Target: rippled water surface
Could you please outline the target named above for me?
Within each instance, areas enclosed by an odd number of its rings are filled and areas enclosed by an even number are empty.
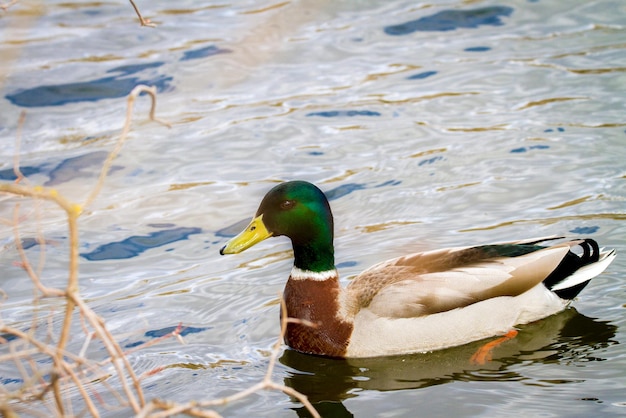
[[[374,262],[413,251],[559,234],[589,236],[618,252],[618,259],[583,291],[572,309],[523,328],[517,338],[498,347],[491,362],[479,367],[467,361],[478,344],[427,354],[354,361],[329,360],[283,350],[273,378],[308,395],[322,415],[335,417],[408,416],[623,416],[626,412],[626,288],[624,283],[626,220],[626,5],[621,1],[343,1],[155,1],[139,4],[144,15],[156,23],[156,28],[140,27],[128,2],[19,2],[0,13],[0,182],[14,181],[13,158],[19,153],[21,169],[31,183],[54,188],[72,201],[82,202],[95,184],[100,167],[120,135],[126,109],[125,97],[137,83],[157,86],[157,116],[173,124],[170,129],[147,119],[148,97],[138,98],[132,130],[98,197],[80,218],[81,294],[129,351],[184,324],[186,346],[171,338],[128,355],[138,374],[160,369],[143,380],[146,396],[182,402],[220,397],[251,386],[264,377],[270,349],[278,334],[278,297],[290,270],[291,256],[287,240],[270,240],[238,256],[220,257],[217,250],[252,216],[265,192],[280,180],[303,179],[317,183],[329,196],[335,217],[337,263],[344,282]],[[21,202],[20,234],[28,256],[39,266],[38,232],[46,238],[43,279],[49,286],[62,286],[67,278],[68,237],[64,214],[49,203],[38,213],[26,199]],[[11,223],[16,200],[0,195],[0,260],[3,292],[2,321],[25,330],[32,324],[32,287],[20,265]],[[217,410],[225,416],[307,417],[301,404],[277,391],[256,394]],[[0,385],[20,384],[13,362],[0,362]],[[18,121],[23,110],[27,113],[20,131]]]

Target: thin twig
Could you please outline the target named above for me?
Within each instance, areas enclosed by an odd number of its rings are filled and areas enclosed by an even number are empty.
[[[10,7],[14,5],[19,1],[17,0],[11,0],[10,2],[6,3],[0,4],[0,10],[1,8],[4,12],[5,11]]]
[[[72,367],[65,362],[63,362],[64,367],[63,370],[71,378],[74,383],[74,385],[79,391],[89,411],[93,417],[99,417],[100,415],[98,412],[89,395],[86,391],[83,383],[74,372],[72,369]]]
[[[18,121],[16,138],[15,143],[15,148],[13,160],[13,168],[16,178],[15,182],[18,183],[26,177],[23,174],[20,169],[20,150],[22,134],[22,131],[26,116],[26,111],[21,111]]]
[[[184,328],[180,324],[175,330],[167,334],[151,340],[132,348],[125,351],[123,355],[127,356],[132,353],[149,347],[160,343],[164,340],[172,337],[176,337],[178,339],[182,339],[181,333]]]
[[[98,181],[82,206],[67,200],[54,189],[16,184],[0,183],[0,192],[32,198],[37,202],[51,200],[66,212],[69,232],[69,274],[65,289],[49,288],[43,284],[40,277],[44,259],[40,258],[38,273],[33,269],[22,245],[19,230],[19,203],[15,206],[12,222],[16,244],[21,259],[21,263],[38,292],[34,298],[36,304],[40,297],[61,297],[66,299],[64,317],[58,340],[54,342],[52,321],[48,326],[47,343],[36,338],[37,322],[34,315],[32,325],[28,333],[0,324],[0,333],[11,334],[19,339],[14,343],[0,337],[0,342],[10,344],[10,355],[0,357],[0,362],[6,359],[14,362],[25,383],[16,393],[8,393],[0,398],[0,412],[8,416],[24,411],[30,412],[20,401],[40,400],[55,415],[89,414],[99,416],[95,400],[103,404],[103,399],[91,383],[100,382],[123,404],[127,404],[137,416],[154,418],[167,417],[177,414],[207,418],[220,418],[219,414],[209,408],[234,402],[260,390],[279,390],[301,402],[313,417],[320,417],[305,395],[290,387],[274,382],[272,378],[287,327],[289,323],[298,323],[315,327],[313,323],[287,317],[285,305],[281,298],[282,319],[280,336],[273,345],[266,372],[262,380],[246,389],[224,398],[180,404],[156,399],[146,404],[140,381],[129,361],[128,354],[134,350],[124,352],[106,326],[105,322],[85,303],[79,292],[78,280],[79,242],[77,222],[85,207],[92,203],[99,193],[114,159],[119,153],[129,134],[134,102],[143,91],[152,96],[150,119],[169,126],[155,117],[156,89],[138,85],[128,96],[126,118],[120,137],[103,165]],[[81,329],[85,339],[77,355],[65,350],[69,340],[75,311],[79,312]],[[95,341],[100,341],[109,356],[103,361],[96,363],[86,361],[87,349]],[[76,387],[84,403],[83,411],[73,411],[74,406],[65,392],[68,387]],[[105,381],[112,373],[103,371],[102,367],[107,364],[112,365],[121,388],[120,393]],[[37,353],[53,359],[51,369],[41,371],[35,357]],[[25,180],[19,169],[19,158],[14,158],[16,178]],[[167,337],[174,336],[182,340],[180,333],[184,329],[180,326]],[[18,401],[14,409],[8,409],[10,399]],[[50,394],[54,397],[54,405],[44,401]],[[39,233],[38,240],[42,247],[45,240]],[[36,416],[40,411],[32,411]],[[23,115],[19,124],[23,124]]]
[[[281,331],[280,336],[273,345],[268,365],[263,379],[250,387],[226,397],[205,401],[195,401],[179,404],[157,400],[153,400],[150,404],[146,405],[137,418],[142,418],[146,417],[155,418],[166,418],[178,414],[185,414],[195,416],[205,416],[195,414],[202,408],[225,405],[242,399],[260,390],[278,390],[297,399],[309,412],[313,418],[322,418],[305,395],[290,387],[277,383],[272,380],[272,376],[280,351],[288,323],[297,323],[315,327],[317,324],[294,318],[288,318],[286,310],[286,304],[281,297]],[[150,412],[155,408],[163,410],[161,412],[152,414]],[[217,414],[213,411],[209,411],[205,410],[204,412],[210,414]],[[206,415],[211,417],[220,415]]]
[[[53,367],[50,373],[51,382],[42,393],[43,396],[51,386],[55,401],[57,414],[64,415],[66,411],[60,383],[62,375],[69,375],[78,388],[90,413],[97,416],[97,410],[82,387],[82,383],[76,374],[68,366],[64,359],[67,354],[64,349],[69,339],[74,307],[79,306],[79,312],[86,317],[94,332],[104,344],[110,356],[110,360],[116,370],[128,401],[135,412],[139,411],[145,404],[142,390],[137,377],[120,347],[106,328],[103,321],[85,305],[79,294],[78,279],[78,233],[77,220],[83,209],[82,205],[73,204],[58,194],[56,190],[40,187],[29,187],[16,184],[0,183],[0,191],[20,196],[30,197],[36,200],[52,200],[66,212],[69,231],[69,245],[70,253],[68,282],[65,291],[44,286],[28,260],[19,235],[19,204],[15,206],[13,224],[16,244],[24,268],[35,286],[43,296],[66,297],[65,316],[56,348],[48,353],[53,360]],[[128,97],[127,118],[120,138],[115,149],[111,153],[102,171],[100,179],[86,203],[89,203],[96,197],[112,162],[123,144],[129,132],[134,100],[142,92],[148,92],[152,98],[152,104],[150,114],[151,119],[164,123],[155,117],[156,89],[138,85]],[[19,169],[19,157],[14,159],[14,170],[18,179],[24,178]],[[25,340],[38,347],[40,353],[43,346],[31,335]],[[130,377],[135,393],[130,388],[126,379],[126,372]],[[89,343],[88,338],[83,347],[85,351]],[[20,119],[20,128],[23,124],[23,113]],[[22,137],[19,133],[17,147]],[[82,363],[75,360],[75,365]]]
[[[37,273],[33,269],[29,262],[25,251],[22,244],[18,226],[19,210],[20,206],[19,203],[15,205],[13,213],[13,232],[17,250],[21,260],[21,265],[28,275],[35,286],[41,293],[42,295],[47,297],[54,296],[60,297],[66,294],[58,289],[49,288],[42,284]]]
[[[116,370],[121,384],[131,406],[135,412],[139,411],[145,402],[138,378],[136,376],[131,365],[121,349],[104,325],[104,321],[93,312],[84,302],[77,293],[74,297],[74,302],[94,329],[95,333],[105,346],[111,359],[111,363]],[[139,398],[138,401],[130,389],[127,381],[125,377],[124,368],[128,372],[135,387],[135,391]]]
[[[152,27],[156,27],[156,24],[152,23],[149,19],[144,19],[141,14],[138,8],[133,0],[129,0],[138,17],[140,21],[141,26]]]
[[[85,201],[82,207],[88,207],[95,199],[100,192],[102,188],[107,175],[114,160],[119,153],[128,136],[132,120],[133,108],[134,100],[143,92],[150,94],[151,100],[150,119],[171,128],[169,123],[160,119],[155,116],[156,102],[156,89],[154,86],[150,87],[143,85],[138,85],[132,90],[127,99],[127,106],[125,122],[120,136],[114,148],[109,154],[102,166],[98,180],[95,186]]]

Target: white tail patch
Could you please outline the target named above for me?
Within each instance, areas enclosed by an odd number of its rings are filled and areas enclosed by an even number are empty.
[[[552,291],[557,291],[570,288],[583,283],[602,273],[615,258],[616,256],[615,250],[605,251],[601,250],[600,256],[598,261],[581,268],[565,279],[551,288]]]

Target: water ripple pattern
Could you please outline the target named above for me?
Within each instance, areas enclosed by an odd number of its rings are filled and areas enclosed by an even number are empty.
[[[518,336],[495,351],[493,360],[482,367],[467,363],[477,344],[426,354],[354,361],[315,358],[284,349],[273,378],[306,394],[324,416],[623,416],[626,411],[626,286],[626,205],[626,9],[622,0],[407,1],[393,0],[272,2],[268,0],[141,2],[142,13],[158,26],[141,28],[128,2],[52,2],[18,2],[0,13],[0,136],[0,182],[15,182],[14,158],[18,150],[21,170],[31,184],[51,187],[74,202],[82,202],[95,185],[102,164],[120,134],[126,112],[125,96],[139,83],[158,88],[157,116],[172,123],[172,129],[147,121],[148,97],[138,97],[129,137],[112,166],[98,199],[80,215],[80,284],[83,297],[105,321],[144,380],[147,397],[184,402],[223,396],[248,387],[264,378],[270,348],[278,336],[279,299],[293,259],[288,239],[273,239],[237,256],[221,257],[218,250],[248,223],[263,195],[280,181],[301,179],[316,183],[328,195],[335,219],[336,263],[344,284],[373,263],[407,253],[444,247],[497,242],[551,235],[588,236],[617,251],[617,260],[582,292],[570,310],[522,328]],[[41,274],[48,286],[61,286],[67,280],[68,236],[65,214],[47,203],[38,207],[20,199],[19,241],[34,264],[45,253]],[[26,332],[33,327],[33,291],[23,270],[13,229],[15,201],[2,196],[0,242],[2,321]],[[224,416],[304,417],[303,406],[279,392],[265,392],[217,410]],[[13,363],[0,362],[0,386],[12,391],[23,382]],[[41,299],[39,307],[57,313],[38,317],[55,329],[63,323],[53,299]],[[182,328],[186,345],[167,334]],[[82,341],[70,341],[69,350],[80,351]]]

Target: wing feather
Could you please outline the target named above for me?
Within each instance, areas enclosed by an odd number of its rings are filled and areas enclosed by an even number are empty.
[[[494,247],[487,251],[480,247],[466,247],[432,251],[401,257],[376,265],[357,276],[347,288],[355,313],[364,306],[381,317],[402,318],[421,316],[463,307],[479,301],[500,296],[516,296],[532,288],[545,279],[559,264],[569,250],[569,245],[556,245],[514,257],[494,256]]]

